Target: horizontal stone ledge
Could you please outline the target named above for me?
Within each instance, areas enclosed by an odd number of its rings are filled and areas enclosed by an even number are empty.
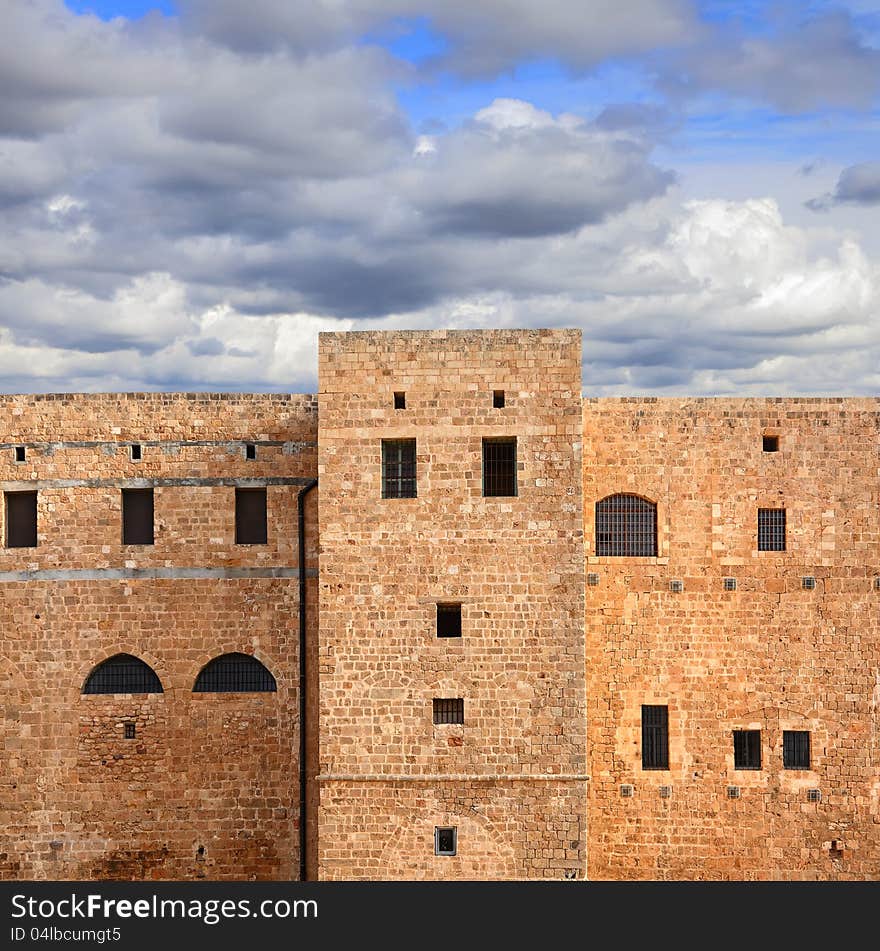
[[[74,488],[137,488],[227,486],[246,488],[257,488],[280,485],[305,486],[314,480],[309,477],[158,477],[154,478],[114,478],[76,479],[43,479],[8,481],[0,482],[0,491],[29,491],[47,489]]]
[[[587,774],[436,774],[418,775],[406,774],[321,774],[316,778],[320,782],[344,781],[349,782],[435,782],[444,781],[467,782],[471,781],[514,782],[585,782],[591,780]]]
[[[127,580],[152,580],[258,579],[265,578],[272,579],[299,578],[299,569],[294,567],[157,567],[151,568],[40,569],[19,571],[0,571],[0,582],[56,581]],[[307,567],[305,574],[308,579],[318,577],[317,569]]]
[[[231,451],[240,451],[245,444],[249,444],[261,447],[281,447],[288,453],[299,451],[309,448],[317,448],[317,442],[304,440],[266,440],[242,438],[241,439],[193,440],[140,440],[134,439],[123,441],[93,440],[63,441],[38,441],[0,442],[0,450],[11,449],[21,446],[47,451],[50,455],[59,449],[76,448],[95,448],[126,449],[133,444],[148,448],[176,449],[192,447],[221,447]]]

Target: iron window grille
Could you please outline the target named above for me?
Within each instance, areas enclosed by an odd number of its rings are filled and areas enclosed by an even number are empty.
[[[433,724],[464,724],[464,698],[433,698]]]
[[[763,452],[768,453],[779,452],[779,435],[764,435],[762,439],[762,448]]]
[[[759,770],[761,766],[761,730],[733,730],[734,748],[734,768],[738,770]]]
[[[235,488],[235,544],[267,544],[267,488]]]
[[[598,573],[587,573],[587,586],[599,586],[600,577]]]
[[[657,511],[654,503],[633,494],[615,494],[597,502],[595,511],[596,525],[596,555],[603,556],[652,557],[657,555]]]
[[[397,410],[401,410],[406,408],[406,397],[405,392],[394,392],[393,396],[394,404],[394,408]]]
[[[258,660],[250,655],[239,653],[228,653],[212,659],[199,673],[193,687],[193,692],[275,692],[277,688],[276,680],[268,669]]]
[[[802,579],[802,588],[805,590],[814,590],[816,587],[816,580],[814,576],[803,576]]]
[[[733,591],[737,590],[737,579],[732,577],[725,577],[723,580],[723,587],[725,591]]]
[[[14,450],[14,458],[15,462],[22,463],[26,461],[26,446],[16,446]]]
[[[404,440],[382,440],[382,498],[417,498],[416,465],[416,439],[406,439]]]
[[[124,739],[134,739],[136,736],[136,727],[135,723],[131,722],[126,722],[124,725]]]
[[[505,390],[494,390],[493,393],[493,408],[504,408],[505,404]]]
[[[767,508],[758,510],[758,551],[786,551],[786,510],[782,508],[773,509]]]
[[[446,856],[455,856],[457,853],[457,827],[435,827],[434,840],[434,849],[435,855]]]
[[[810,769],[810,731],[794,731],[788,730],[783,732],[783,766],[787,769]]]
[[[150,489],[122,489],[122,544],[127,545],[154,545],[154,490]]]
[[[82,694],[143,694],[164,692],[160,680],[151,667],[138,658],[128,654],[117,654],[100,663],[90,674],[83,687]]]
[[[452,637],[458,638],[462,636],[462,619],[461,604],[441,604],[437,603],[437,637],[446,638]]]
[[[513,438],[483,438],[482,443],[483,465],[483,497],[514,497],[518,495],[517,476],[517,439]]]
[[[668,769],[668,707],[664,705],[643,705],[641,709],[642,719],[642,769]]]
[[[5,492],[6,546],[10,548],[33,547],[37,546],[37,491],[25,491],[23,492]]]
[[[820,802],[822,798],[820,789],[813,788],[807,790],[807,800],[810,802]]]

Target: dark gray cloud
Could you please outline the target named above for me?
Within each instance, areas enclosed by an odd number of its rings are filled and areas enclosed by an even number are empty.
[[[870,161],[847,167],[840,174],[836,187],[832,192],[808,201],[806,206],[816,211],[825,211],[836,205],[845,204],[864,206],[872,206],[880,204],[880,161]]]

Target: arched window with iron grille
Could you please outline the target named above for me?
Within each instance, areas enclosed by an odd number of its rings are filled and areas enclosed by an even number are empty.
[[[648,557],[657,555],[657,514],[656,505],[648,500],[633,494],[615,494],[596,502],[596,555],[601,556],[634,556]]]
[[[128,654],[120,653],[107,659],[95,667],[87,678],[82,690],[82,694],[134,694],[163,693],[163,687],[158,677],[151,667],[138,658]]]
[[[254,657],[241,653],[228,653],[214,658],[200,671],[193,688],[193,692],[274,692],[278,689],[275,679],[268,669]]]

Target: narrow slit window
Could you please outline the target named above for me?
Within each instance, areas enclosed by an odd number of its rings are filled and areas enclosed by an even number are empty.
[[[493,408],[504,408],[505,404],[505,390],[493,390]]]
[[[483,496],[488,497],[510,497],[517,496],[517,439],[513,438],[484,438],[482,442],[483,462]]]
[[[404,440],[382,440],[382,498],[388,499],[397,498],[413,498],[417,497],[416,480],[416,439],[406,439]]]
[[[245,456],[246,460],[256,460],[256,445],[253,443],[245,443]]]
[[[142,444],[131,444],[130,449],[130,457],[132,461],[140,461],[142,458]]]
[[[657,557],[657,506],[648,500],[634,494],[616,494],[597,501],[595,509],[596,556],[635,557]]]
[[[462,617],[461,604],[457,603],[437,603],[437,637],[444,638],[460,638],[462,634]]]
[[[786,551],[786,510],[782,508],[767,508],[758,510],[758,551]]]
[[[6,547],[13,548],[35,547],[37,543],[37,492],[33,491],[5,492]]]
[[[734,768],[738,770],[759,770],[761,766],[761,730],[734,730],[733,734],[734,746]]]
[[[16,463],[22,463],[26,461],[26,446],[16,446],[14,450],[14,458]]]
[[[457,827],[435,827],[434,844],[434,849],[435,855],[444,856],[455,856],[457,852]]]
[[[237,488],[235,492],[235,544],[267,544],[267,490],[263,488]]]
[[[464,698],[435,698],[433,701],[433,720],[434,724],[464,724]]]
[[[779,451],[779,435],[764,435],[762,439],[762,448],[764,453],[774,453]]]
[[[783,731],[783,766],[787,769],[810,769],[810,731],[790,731]]]
[[[394,408],[397,410],[402,410],[406,408],[406,396],[405,392],[394,392],[393,396],[394,402]]]
[[[154,545],[154,489],[122,489],[122,544],[127,545]]]
[[[668,753],[668,705],[643,705],[641,709],[642,717],[642,769],[668,769],[669,758]]]

